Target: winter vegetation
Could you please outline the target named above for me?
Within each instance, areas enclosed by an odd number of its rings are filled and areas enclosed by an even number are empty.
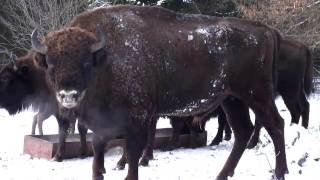
[[[42,1],[38,0],[3,0],[0,9],[0,26],[1,28],[0,45],[7,47],[11,50],[20,50],[25,51],[30,48],[29,36],[34,28],[38,28],[41,33],[45,33],[58,28],[64,25],[68,22],[77,14],[87,9],[103,6],[122,4],[149,5],[159,5],[180,12],[187,13],[204,14],[218,16],[236,16],[261,21],[279,29],[284,35],[292,37],[305,43],[316,53],[314,58],[318,59],[320,56],[320,39],[319,35],[320,27],[319,23],[320,17],[319,13],[320,9],[320,0],[283,0],[279,1],[275,0],[213,0],[156,0],[69,0],[65,1],[59,0],[46,0]]]

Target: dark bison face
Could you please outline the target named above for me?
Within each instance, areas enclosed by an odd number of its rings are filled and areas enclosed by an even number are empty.
[[[56,97],[60,105],[65,108],[69,109],[77,107],[84,97],[92,75],[92,70],[99,60],[103,58],[102,54],[104,53],[105,39],[99,30],[99,38],[95,38],[94,34],[82,29],[75,27],[70,28],[66,28],[62,30],[51,33],[46,36],[43,44],[38,41],[37,36],[37,31],[35,30],[32,35],[32,48],[41,55],[35,58],[36,64],[46,69],[48,79],[56,94]]]
[[[26,64],[22,63],[11,63],[1,68],[0,75],[0,107],[5,108],[11,114],[13,114],[17,112],[23,108],[25,106],[29,106],[27,98],[31,96],[33,92],[33,89],[32,84],[30,78],[29,68]],[[21,62],[20,61],[19,58],[17,61]]]

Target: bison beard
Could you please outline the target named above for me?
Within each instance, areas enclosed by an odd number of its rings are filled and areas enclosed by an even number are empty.
[[[279,178],[284,178],[287,168],[284,140],[284,123],[278,112],[273,99],[273,88],[275,61],[278,55],[278,44],[279,36],[275,35],[274,30],[260,23],[232,18],[222,18],[199,15],[184,15],[156,7],[117,6],[108,8],[101,8],[78,15],[69,26],[57,31],[49,33],[45,38],[43,42],[39,42],[36,37],[32,36],[33,49],[43,56],[35,62],[46,70],[54,92],[75,90],[79,93],[86,91],[84,98],[76,108],[78,112],[79,121],[94,132],[93,147],[94,151],[93,170],[93,179],[103,179],[104,167],[104,146],[113,137],[125,135],[127,139],[126,147],[129,166],[127,180],[138,180],[138,161],[147,140],[147,129],[158,116],[174,116],[179,117],[194,116],[212,111],[221,104],[228,117],[228,121],[234,132],[235,140],[233,149],[225,165],[218,176],[218,180],[223,180],[232,175],[250,137],[253,127],[249,119],[248,106],[252,109],[262,124],[271,136],[275,146],[276,162],[275,175]]]

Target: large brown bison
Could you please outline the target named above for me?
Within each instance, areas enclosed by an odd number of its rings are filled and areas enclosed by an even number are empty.
[[[313,87],[312,83],[313,69],[313,64],[310,49],[302,43],[298,41],[286,39],[281,41],[280,46],[278,69],[278,83],[277,90],[283,98],[285,103],[289,110],[292,118],[291,122],[298,124],[300,116],[302,117],[302,126],[308,129],[309,119],[309,104],[306,96],[309,96],[311,94]]]
[[[93,179],[103,179],[104,167],[104,146],[111,138],[122,135],[126,135],[126,145],[129,166],[127,180],[138,180],[138,161],[147,140],[147,130],[150,123],[160,116],[195,116],[202,113],[212,111],[221,104],[228,117],[228,121],[235,134],[235,143],[232,151],[225,165],[218,176],[219,180],[232,176],[235,168],[243,152],[250,137],[253,127],[249,117],[248,106],[252,108],[258,118],[271,136],[275,146],[276,162],[275,175],[279,178],[283,178],[287,168],[284,140],[284,123],[278,112],[273,99],[273,86],[275,66],[278,50],[278,38],[270,28],[262,24],[234,18],[222,18],[199,15],[184,15],[156,7],[117,6],[108,8],[101,8],[78,15],[68,26],[59,30],[52,32],[45,36],[41,43],[37,38],[37,30],[32,35],[32,48],[39,53],[36,59],[37,65],[46,69],[50,84],[55,92],[60,107],[78,113],[79,121],[94,132],[93,145],[94,152],[93,169]]]
[[[309,96],[311,93],[313,88],[312,84],[313,64],[310,50],[301,42],[286,38],[281,40],[280,45],[279,58],[277,64],[277,75],[278,79],[276,87],[277,95],[281,95],[285,104],[287,107],[291,115],[291,123],[299,124],[300,115],[302,118],[302,126],[306,128],[308,127],[309,119],[309,103],[306,96]],[[248,149],[255,147],[259,140],[259,135],[261,127],[258,120],[255,126],[254,132],[248,145]],[[216,138],[218,137],[222,137],[223,133],[222,128],[219,122],[219,130],[214,141],[217,145],[220,141],[221,143],[222,138]],[[221,118],[220,121],[225,121],[222,125],[226,123],[225,119]],[[202,119],[202,121],[206,121],[206,119]]]
[[[59,146],[54,157],[54,161],[62,161],[64,156],[65,142],[67,135],[67,129],[70,132],[74,132],[75,116],[67,116],[72,119],[70,120],[57,114],[59,114],[58,105],[53,93],[48,86],[45,76],[45,72],[42,70],[34,66],[35,53],[30,50],[27,54],[16,59],[10,59],[7,64],[2,66],[0,72],[0,107],[5,108],[11,114],[15,113],[30,105],[39,112],[33,117],[32,134],[35,134],[36,123],[38,124],[39,134],[43,135],[42,126],[43,121],[53,115],[56,117],[59,125]],[[149,145],[145,149],[140,164],[145,166],[148,165],[148,161],[153,158],[153,144],[156,127],[156,121],[154,121],[152,126],[148,128]],[[86,140],[87,129],[78,122],[78,129],[80,136],[80,142],[81,146],[80,153],[80,157],[87,157]],[[126,154],[124,154],[117,164],[117,168],[123,169],[126,163]],[[57,118],[66,119],[63,123]]]
[[[300,42],[290,39],[282,39],[280,45],[279,57],[277,69],[278,74],[277,91],[279,96],[280,94],[282,98],[291,115],[291,123],[299,124],[300,115],[302,118],[302,125],[304,128],[308,128],[309,118],[309,103],[306,96],[309,96],[311,93],[313,88],[312,84],[313,66],[313,62],[311,57],[311,53],[307,46]],[[259,135],[261,127],[262,127],[258,120],[255,124],[254,132],[249,143],[248,144],[248,148],[252,148],[255,147],[259,140]]]
[[[0,107],[5,108],[11,114],[17,113],[19,111],[24,107],[32,106],[39,111],[34,117],[32,128],[32,134],[35,130],[35,124],[38,122],[40,134],[42,133],[42,122],[53,114],[56,118],[59,126],[59,146],[53,160],[62,161],[64,153],[66,135],[71,123],[74,127],[76,117],[68,119],[59,115],[58,108],[58,104],[54,94],[47,84],[45,77],[45,72],[35,67],[33,60],[37,53],[30,51],[27,55],[20,57],[8,64],[2,67],[0,73]],[[82,148],[81,154],[84,155],[86,154],[85,134],[86,130],[84,126],[78,125],[79,132],[82,134]]]

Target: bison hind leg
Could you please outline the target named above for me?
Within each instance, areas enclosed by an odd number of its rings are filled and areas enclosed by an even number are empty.
[[[223,103],[223,108],[227,116],[227,118],[228,122],[232,129],[234,133],[235,139],[234,145],[230,154],[223,168],[220,172],[217,178],[219,180],[223,180],[227,179],[228,176],[233,176],[234,170],[238,163],[246,147],[246,145],[250,138],[253,128],[253,126],[250,120],[249,111],[248,107],[241,101],[232,97],[228,97]]]
[[[283,119],[278,112],[277,108],[274,102],[275,101],[271,101],[270,105],[260,106],[265,108],[257,109],[252,108],[256,116],[257,120],[261,120],[260,121],[267,131],[271,138],[273,142],[275,149],[276,160],[275,175],[278,179],[284,178],[284,174],[288,173],[285,148],[284,131],[284,121]]]

